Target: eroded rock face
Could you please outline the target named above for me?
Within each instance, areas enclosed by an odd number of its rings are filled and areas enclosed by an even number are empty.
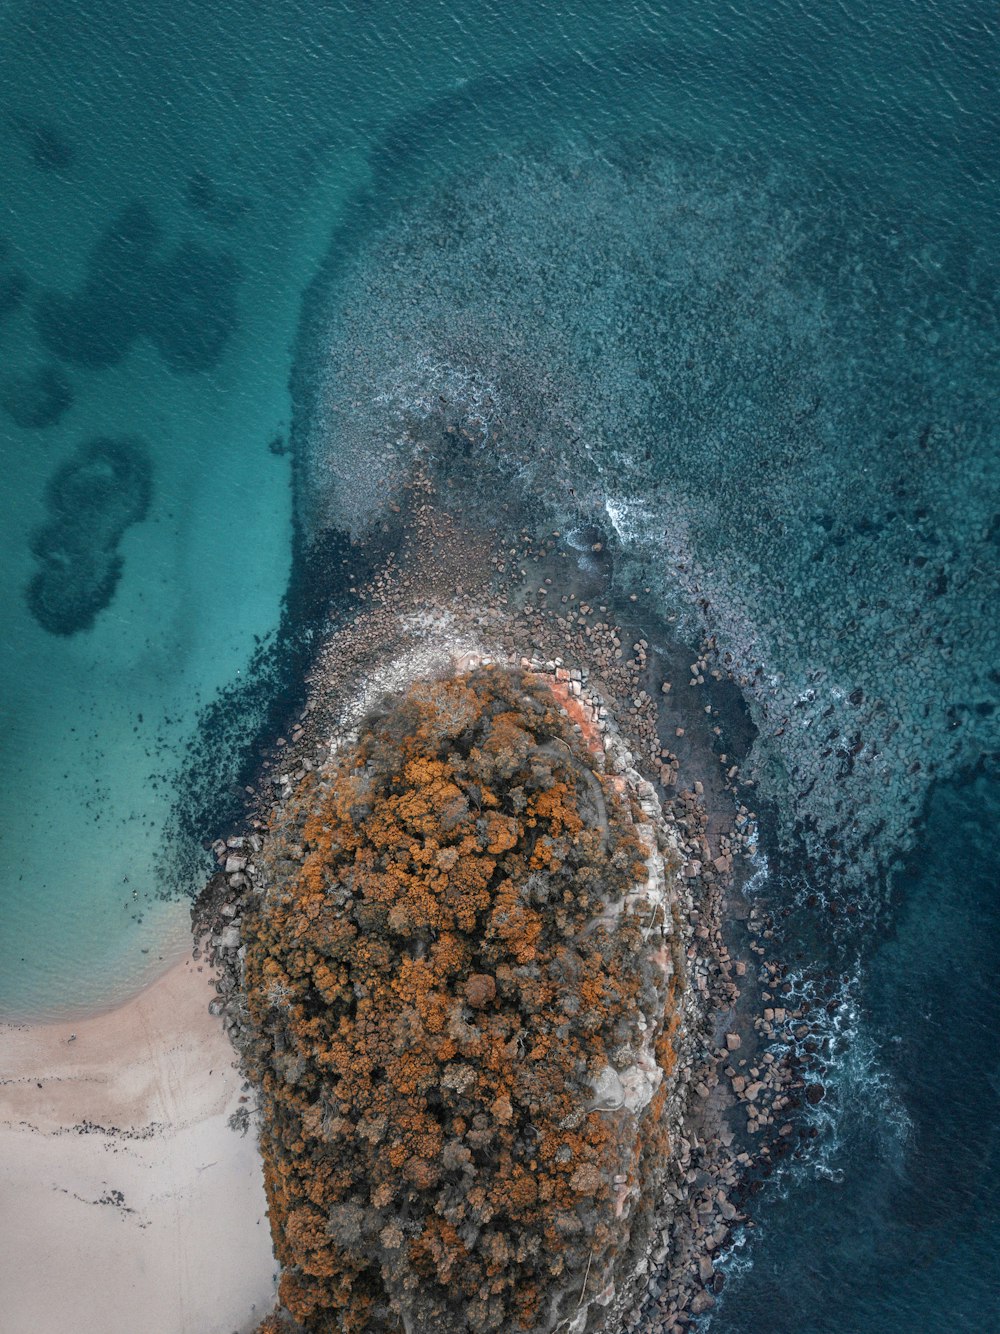
[[[260,904],[243,922],[246,991],[253,1028],[251,1065],[262,1092],[261,1150],[285,1306],[310,1330],[450,1331],[598,1329],[618,1306],[648,1245],[651,1211],[670,1154],[667,1131],[680,1035],[682,952],[672,907],[670,850],[649,795],[606,775],[548,684],[529,674],[492,668],[413,687],[320,772],[308,774],[275,817],[259,863]]]

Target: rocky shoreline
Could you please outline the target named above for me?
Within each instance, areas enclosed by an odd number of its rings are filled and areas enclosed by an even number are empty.
[[[213,845],[219,867],[192,913],[200,950],[219,970],[214,1009],[239,1051],[250,1032],[242,980],[241,915],[262,889],[259,855],[268,818],[309,770],[323,768],[373,702],[418,675],[453,671],[484,660],[544,675],[562,696],[568,717],[601,754],[600,763],[637,797],[647,815],[675,846],[680,866],[676,881],[688,977],[681,1049],[668,1117],[673,1153],[650,1247],[636,1260],[633,1282],[610,1295],[604,1328],[675,1333],[713,1307],[724,1284],[724,1255],[748,1220],[747,1203],[776,1163],[810,1134],[796,1112],[824,1095],[821,1084],[808,1083],[799,1059],[811,1032],[804,1010],[781,1005],[784,965],[768,956],[771,927],[742,896],[757,838],[754,814],[734,795],[739,770],[724,745],[718,698],[726,683],[705,652],[687,663],[688,687],[664,679],[668,663],[674,676],[683,651],[664,636],[665,626],[643,635],[622,623],[640,615],[641,588],[622,594],[598,533],[586,561],[575,561],[561,534],[491,534],[487,543],[438,508],[433,487],[418,478],[409,490],[396,550],[366,587],[356,587],[357,614],[328,637],[317,656],[308,703],[263,763],[247,828]]]

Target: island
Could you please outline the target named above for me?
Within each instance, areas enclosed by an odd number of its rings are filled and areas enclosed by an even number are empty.
[[[260,1330],[363,1331],[614,1331],[675,1326],[712,1307],[725,1278],[714,1263],[745,1219],[751,1175],[798,1144],[788,1117],[804,1085],[800,1071],[762,1046],[761,983],[727,941],[756,923],[734,876],[755,848],[755,821],[739,799],[719,723],[726,682],[702,657],[688,664],[689,696],[672,697],[680,645],[616,584],[612,554],[599,534],[550,532],[483,533],[441,503],[441,485],[415,477],[389,509],[395,525],[349,547],[338,581],[351,600],[313,653],[306,703],[262,760],[245,827],[213,845],[220,866],[195,908],[195,931],[220,973],[213,1011],[221,1015],[251,1085],[275,1255],[281,1267],[277,1306]],[[628,648],[629,620],[656,626]],[[738,1135],[729,1120],[741,1100],[748,1112]],[[779,964],[762,963],[761,976],[778,978]],[[718,703],[704,704],[707,671]]]

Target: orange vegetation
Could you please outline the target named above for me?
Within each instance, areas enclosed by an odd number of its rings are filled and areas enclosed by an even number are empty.
[[[245,983],[255,1034],[250,1063],[262,1092],[265,1180],[286,1308],[309,1330],[547,1330],[574,1312],[629,1242],[621,1198],[668,1148],[660,1127],[639,1134],[639,1114],[593,1110],[593,1077],[637,1041],[637,1014],[663,1015],[662,979],[644,946],[640,916],[622,913],[613,932],[594,918],[634,887],[639,850],[627,807],[595,772],[548,686],[521,674],[482,670],[443,683],[415,685],[391,711],[367,724],[358,746],[321,777],[310,773],[273,823],[266,854],[272,887],[245,923]],[[657,1045],[663,1065],[673,1068],[672,1030]],[[665,1103],[662,1088],[641,1116],[659,1118]],[[607,802],[597,810],[595,779]]]

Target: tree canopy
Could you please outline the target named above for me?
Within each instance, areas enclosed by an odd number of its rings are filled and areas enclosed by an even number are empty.
[[[386,712],[368,720],[354,749],[341,753],[321,775],[309,774],[273,821],[265,852],[268,889],[245,922],[245,982],[253,1028],[252,1067],[262,1095],[265,1180],[285,1307],[311,1331],[549,1329],[576,1310],[590,1277],[605,1272],[623,1241],[620,1183],[637,1179],[643,1154],[664,1152],[662,1137],[637,1135],[637,1116],[599,1104],[596,1077],[640,1041],[641,1014],[663,1014],[662,980],[644,948],[641,922],[618,905],[647,875],[627,804],[597,772],[546,684],[519,673],[482,668],[466,676],[415,685]],[[668,1074],[673,1050],[663,1040],[656,1049]],[[656,1122],[663,1091],[642,1114]]]

